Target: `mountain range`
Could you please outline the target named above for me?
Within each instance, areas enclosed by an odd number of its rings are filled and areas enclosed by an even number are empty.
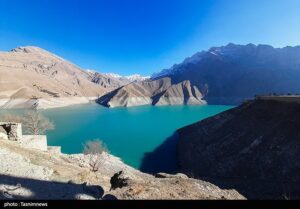
[[[253,97],[258,94],[283,93],[290,93],[294,94],[300,92],[300,46],[277,48],[267,45],[237,45],[231,43],[225,46],[213,47],[206,51],[199,52],[185,59],[182,63],[174,65],[170,68],[154,74],[150,77],[144,77],[139,75],[123,76],[111,73],[101,73],[91,70],[85,70],[47,51],[37,47],[19,47],[8,52],[0,52],[0,107],[4,108],[21,107],[31,107],[46,108],[64,106],[74,104],[85,103],[96,99],[98,103],[108,107],[144,105],[148,104],[157,105],[192,104],[239,104],[245,100]]]
[[[105,88],[109,87],[112,88],[117,88],[128,84],[132,82],[138,82],[146,80],[150,78],[150,76],[142,76],[138,74],[135,74],[127,76],[122,76],[117,74],[111,73],[100,73],[96,71],[92,70],[86,70],[89,74],[90,75],[89,80],[102,86]]]
[[[240,104],[244,99],[252,98],[257,94],[282,93],[300,93],[300,46],[292,47],[277,48],[267,45],[253,45],[255,44],[242,45],[230,44],[220,47],[213,47],[206,51],[199,52],[184,60],[182,63],[174,65],[172,68],[164,70],[152,76],[153,80],[164,77],[169,77],[174,84],[181,82],[184,80],[190,80],[191,84],[197,86],[202,93],[206,95],[204,99],[210,104]]]

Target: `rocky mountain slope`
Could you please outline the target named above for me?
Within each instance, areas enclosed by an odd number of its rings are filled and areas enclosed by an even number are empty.
[[[171,78],[172,82],[176,84],[185,80],[189,80],[191,84],[197,86],[205,97],[204,99],[210,104],[240,104],[244,99],[253,98],[255,94],[278,93],[300,93],[300,83],[298,82],[300,78],[300,46],[292,47],[277,48],[267,45],[253,45],[255,44],[242,45],[230,44],[220,47],[213,47],[206,51],[199,52],[183,61],[183,62],[152,76],[152,80],[167,77]]]
[[[109,88],[114,89],[118,88],[133,82],[138,82],[147,80],[151,77],[147,76],[142,76],[138,74],[135,74],[127,76],[122,76],[117,74],[111,73],[100,73],[96,71],[92,70],[86,70],[89,74],[89,80],[105,88]]]
[[[20,47],[8,52],[0,52],[0,108],[25,107],[32,107],[36,106],[40,108],[63,106],[71,104],[84,103],[89,102],[89,100],[98,97],[111,89],[110,86],[102,87],[94,83],[89,80],[89,74],[85,71],[63,59],[49,52],[37,47]]]
[[[300,111],[300,103],[295,100],[291,100],[290,97],[265,97],[268,99],[263,99],[259,98],[245,103],[240,106],[224,112],[212,117],[180,129],[176,132],[179,134],[178,151],[178,162],[180,171],[192,176],[200,178],[206,177],[223,188],[234,188],[247,197],[256,199],[271,198],[283,198],[287,199],[296,198],[300,198],[300,139],[299,123]]]
[[[184,81],[173,85],[170,78],[163,78],[152,81],[148,80],[140,82],[134,82],[119,88],[99,98],[97,101],[99,104],[110,107],[126,106],[127,107],[131,106],[146,105],[150,104],[155,105],[165,105],[188,104],[206,104],[206,102],[202,99],[202,95],[199,90],[188,81]]]
[[[120,159],[106,153],[102,153],[102,159],[100,167],[97,172],[92,172],[89,163],[89,158],[82,154],[70,155],[54,153],[47,151],[41,151],[33,149],[26,149],[12,141],[4,140],[0,140],[0,199],[4,200],[19,199],[105,199],[243,199],[245,198],[233,189],[223,190],[212,184],[199,180],[189,178],[182,174],[172,175],[160,173],[155,176],[143,173],[124,164]]]
[[[128,84],[132,82],[132,81],[126,78],[122,77],[117,77],[110,74],[105,74],[94,71],[87,71],[89,74],[89,79],[90,81],[99,85],[102,87],[106,88],[110,88],[115,89]]]

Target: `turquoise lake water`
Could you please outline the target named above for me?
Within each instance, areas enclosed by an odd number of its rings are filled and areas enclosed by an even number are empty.
[[[93,103],[86,105],[81,105],[45,110],[41,110],[42,113],[52,120],[55,124],[55,130],[47,131],[48,143],[50,145],[61,146],[64,153],[80,153],[83,149],[83,145],[86,140],[99,139],[105,142],[111,154],[119,157],[128,164],[136,168],[140,168],[146,153],[150,153],[156,150],[162,144],[179,128],[229,109],[234,106],[213,105],[195,106],[165,106],[161,107],[147,106],[124,108],[106,108]],[[163,157],[164,156],[156,156],[156,161]],[[1,115],[8,111],[0,110]]]

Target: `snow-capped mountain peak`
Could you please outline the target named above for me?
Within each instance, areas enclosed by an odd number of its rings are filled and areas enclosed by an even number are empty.
[[[103,75],[109,76],[115,78],[119,78],[124,77],[120,75],[115,73],[103,73]]]
[[[142,76],[139,74],[132,74],[134,75],[124,76],[124,77],[129,80],[133,82],[134,81],[142,81],[150,78],[150,76]]]
[[[101,73],[95,70],[87,69],[86,71],[89,73],[94,74],[99,73],[97,74],[101,74],[105,76],[117,79],[128,80],[129,82],[142,81],[143,81],[150,78],[150,76],[143,76],[139,74],[134,74],[126,76],[124,76],[114,73]]]

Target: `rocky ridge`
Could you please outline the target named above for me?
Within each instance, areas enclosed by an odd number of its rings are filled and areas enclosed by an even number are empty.
[[[162,78],[164,79],[153,80],[155,81],[150,80],[141,82],[134,82],[119,88],[103,96],[96,100],[96,102],[102,105],[109,107],[113,107],[124,106],[126,107],[142,105],[168,105],[191,104],[207,104],[202,98],[203,97],[200,91],[188,81],[184,81],[175,85],[173,85],[170,78]]]

